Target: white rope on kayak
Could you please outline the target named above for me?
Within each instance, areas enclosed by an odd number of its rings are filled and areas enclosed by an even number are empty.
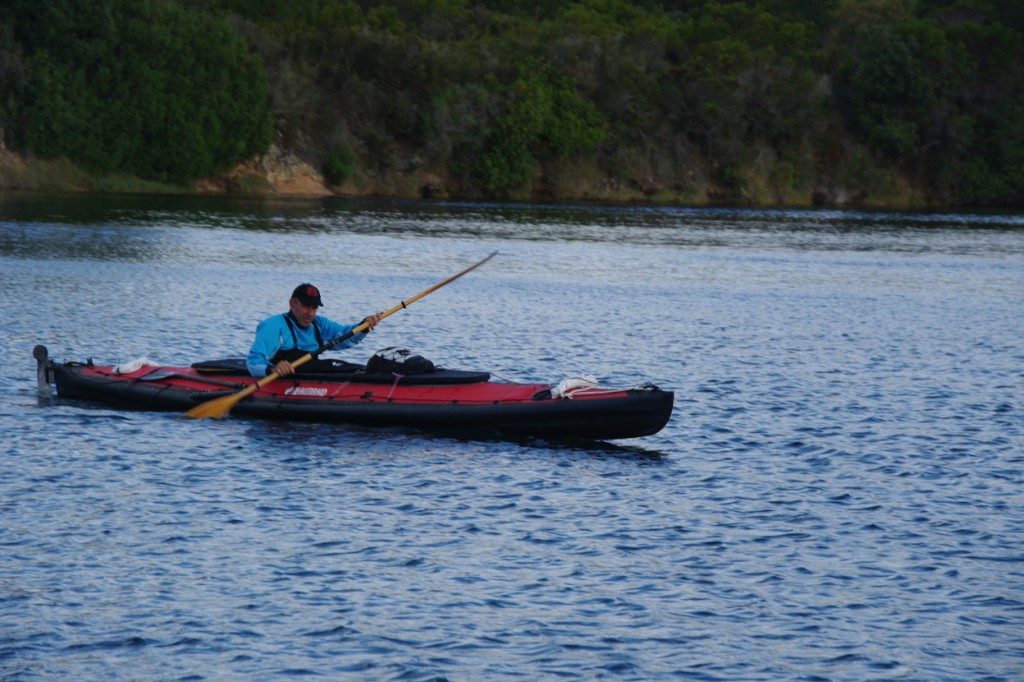
[[[395,378],[390,390],[386,398],[386,401],[390,401],[395,390],[402,378],[404,378],[404,375],[394,372],[392,373]]]

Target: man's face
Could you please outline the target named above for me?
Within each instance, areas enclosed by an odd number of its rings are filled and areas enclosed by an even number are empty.
[[[306,329],[313,321],[317,313],[317,306],[308,306],[304,304],[297,298],[294,297],[290,299],[290,311],[299,324],[301,328]]]

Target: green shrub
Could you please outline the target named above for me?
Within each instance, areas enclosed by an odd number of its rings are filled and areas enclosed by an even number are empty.
[[[334,149],[330,150],[327,155],[323,167],[323,174],[328,183],[332,185],[337,185],[342,183],[352,177],[356,156],[350,146],[345,145],[341,151]]]
[[[550,157],[563,160],[571,155],[596,148],[606,137],[605,123],[593,104],[579,96],[572,82],[548,69],[540,69],[520,79],[514,85],[514,98],[506,113],[499,121],[488,152],[483,157],[480,170],[485,186],[492,191],[522,187],[528,183],[539,160]]]

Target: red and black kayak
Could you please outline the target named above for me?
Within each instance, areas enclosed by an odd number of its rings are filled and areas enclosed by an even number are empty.
[[[339,363],[339,369],[324,373],[308,372],[270,382],[239,401],[232,411],[236,415],[260,418],[351,424],[374,427],[401,427],[432,431],[467,433],[517,438],[609,440],[641,437],[657,433],[665,426],[673,410],[674,393],[649,384],[628,388],[597,387],[592,381],[565,381],[556,385],[492,381],[489,373],[441,369],[413,375],[369,373],[363,365]],[[256,381],[246,371],[243,359],[231,359],[197,363],[185,368],[146,364],[136,367],[108,366],[71,361],[60,363],[51,360],[45,347],[37,346],[33,353],[37,361],[40,390],[48,392],[53,383],[60,398],[87,400],[138,409],[185,412],[201,403],[245,389]]]

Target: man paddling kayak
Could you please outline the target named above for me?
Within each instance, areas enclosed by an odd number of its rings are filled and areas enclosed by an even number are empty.
[[[324,344],[345,334],[364,322],[368,325],[368,329],[338,344],[335,348],[347,348],[360,343],[381,319],[381,313],[370,315],[353,325],[342,325],[318,314],[318,308],[323,305],[319,290],[313,284],[303,283],[295,288],[290,299],[288,312],[267,318],[258,324],[254,341],[249,351],[246,361],[249,372],[253,377],[262,378],[275,371],[279,376],[287,376],[296,372],[291,362],[318,349]],[[302,369],[315,369],[316,362],[306,364]]]

